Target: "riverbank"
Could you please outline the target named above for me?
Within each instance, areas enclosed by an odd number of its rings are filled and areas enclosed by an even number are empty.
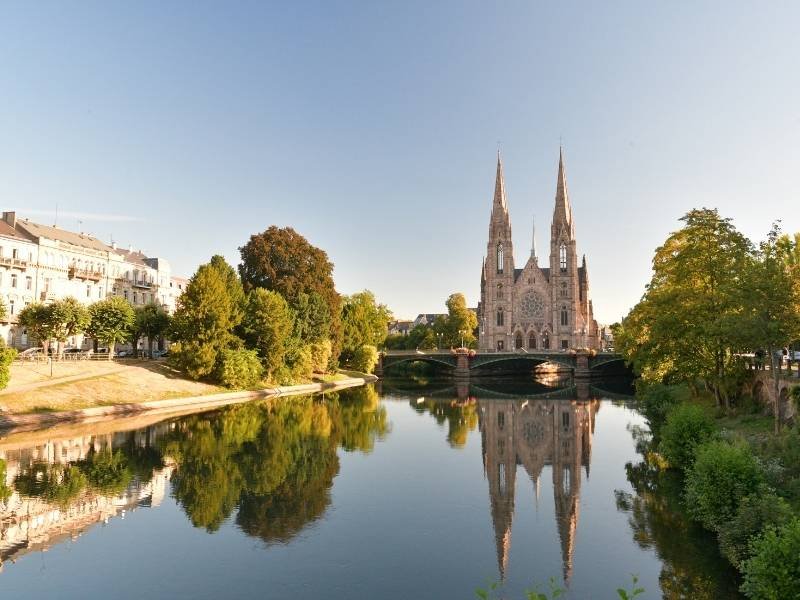
[[[61,423],[88,422],[147,414],[185,414],[257,399],[316,393],[363,385],[377,380],[375,376],[351,372],[324,376],[319,380],[304,384],[285,386],[271,386],[253,390],[228,391],[216,386],[184,379],[167,366],[145,361],[145,364],[133,364],[112,368],[107,372],[82,377],[73,375],[49,382],[28,383],[9,390],[1,396],[0,428],[6,430],[30,430]]]

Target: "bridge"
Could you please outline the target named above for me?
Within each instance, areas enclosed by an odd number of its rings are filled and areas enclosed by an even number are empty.
[[[382,352],[374,373],[380,377],[386,368],[409,362],[424,362],[443,367],[452,372],[453,376],[460,379],[469,379],[471,375],[477,375],[476,370],[492,365],[500,366],[504,363],[530,362],[531,366],[550,363],[568,370],[577,378],[588,378],[599,368],[612,363],[625,364],[621,355],[608,352],[597,352],[585,350],[571,351],[554,351],[550,350],[534,351],[521,350],[501,352],[473,351],[465,349],[455,350],[434,350],[428,351],[410,350],[393,350]]]

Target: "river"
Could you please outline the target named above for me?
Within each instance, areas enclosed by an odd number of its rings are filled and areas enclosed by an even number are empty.
[[[648,468],[643,461],[643,420],[619,385],[570,386],[569,382],[498,382],[458,388],[449,383],[400,380],[325,395],[249,403],[201,414],[159,421],[153,417],[0,436],[5,485],[0,488],[0,588],[3,598],[119,598],[468,599],[489,582],[497,583],[496,597],[522,598],[524,589],[547,589],[550,578],[568,590],[567,598],[616,598],[616,587],[631,587],[631,573],[647,591],[640,598],[737,598],[735,574],[720,557],[713,539],[684,518],[677,482]]]

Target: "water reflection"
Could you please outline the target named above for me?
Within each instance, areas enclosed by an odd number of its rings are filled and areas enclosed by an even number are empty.
[[[375,442],[389,432],[385,408],[379,405],[377,391],[368,385],[341,396],[335,393],[322,398],[302,397],[288,401],[253,403],[160,423],[137,430],[50,438],[59,433],[27,434],[0,441],[0,561],[13,560],[22,555],[78,536],[91,526],[140,507],[159,506],[171,480],[172,494],[194,525],[213,532],[236,511],[235,522],[241,530],[268,543],[287,541],[323,514],[330,503],[330,488],[339,468],[338,447],[348,451],[371,452]]]

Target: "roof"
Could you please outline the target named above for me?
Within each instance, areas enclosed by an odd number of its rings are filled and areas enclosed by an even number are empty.
[[[4,220],[0,220],[0,235],[11,237],[26,241],[31,242],[33,241],[32,237],[28,235],[24,232],[18,230],[10,225]]]
[[[114,251],[121,256],[128,262],[134,264],[138,264],[144,266],[149,266],[146,262],[148,257],[141,252],[137,250],[123,250],[118,248]]]
[[[89,235],[80,233],[76,233],[52,226],[43,225],[26,220],[17,220],[17,225],[30,235],[36,238],[45,238],[63,242],[77,246],[103,252],[113,252],[112,248],[99,240]]]

